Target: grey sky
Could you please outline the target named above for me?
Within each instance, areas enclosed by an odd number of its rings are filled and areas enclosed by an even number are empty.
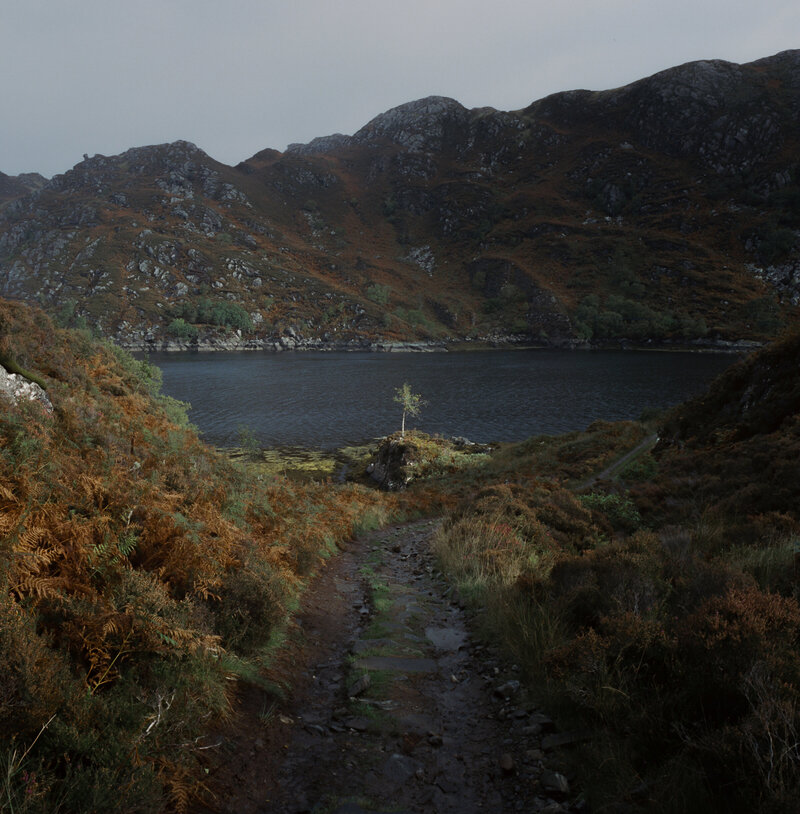
[[[741,63],[800,46],[800,3],[793,0],[434,0],[51,0],[0,0],[0,170],[10,175],[34,170],[49,176],[69,169],[86,153],[116,154],[130,147],[184,139],[191,140],[215,158],[232,165],[269,146],[283,150],[287,144],[335,132],[351,133],[387,108],[431,94],[452,96],[468,107],[520,108],[550,93],[577,88],[602,89],[619,86],[689,60],[719,58]]]

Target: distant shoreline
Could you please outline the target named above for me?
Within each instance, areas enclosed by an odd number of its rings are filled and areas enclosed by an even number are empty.
[[[601,343],[593,343],[571,340],[555,343],[535,342],[528,338],[500,337],[496,338],[404,341],[383,341],[353,340],[338,342],[289,336],[259,340],[239,338],[221,338],[198,342],[181,342],[174,339],[117,343],[131,353],[210,353],[228,351],[258,351],[270,353],[300,352],[401,353],[471,352],[497,350],[548,350],[599,351],[620,350],[666,352],[717,352],[739,354],[752,352],[766,344],[752,340],[697,340],[673,343],[661,341],[644,342],[624,339]]]

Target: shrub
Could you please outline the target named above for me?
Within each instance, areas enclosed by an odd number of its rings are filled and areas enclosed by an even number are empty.
[[[653,456],[648,453],[640,456],[626,465],[620,473],[620,477],[624,480],[629,482],[634,481],[638,482],[651,480],[657,474],[657,463]]]
[[[773,336],[778,333],[785,323],[780,309],[780,305],[776,296],[772,294],[751,300],[743,306],[742,318],[748,325],[752,325],[758,332]]]
[[[698,688],[703,687],[705,716],[715,709],[722,718],[727,717],[726,703],[744,706],[746,701],[742,687],[742,680],[756,664],[762,664],[779,683],[800,687],[800,654],[797,649],[800,639],[800,608],[796,600],[774,594],[766,594],[752,585],[732,588],[723,595],[710,598],[685,620],[678,632],[689,663],[695,660],[707,666],[701,677],[698,673]]]
[[[253,327],[251,318],[248,312],[240,305],[226,301],[213,302],[208,312],[206,321],[212,324],[218,325],[247,332],[251,331]]]
[[[376,283],[373,283],[367,288],[366,293],[367,298],[379,305],[386,305],[389,301],[391,290],[389,286]]]
[[[769,265],[783,260],[788,257],[794,246],[797,239],[795,231],[788,228],[778,227],[773,224],[769,224],[760,230],[757,249],[758,257],[761,262]]]
[[[634,503],[629,497],[616,494],[592,493],[580,497],[581,503],[589,509],[599,511],[606,515],[614,527],[630,532],[640,528],[642,524],[642,520]]]
[[[214,610],[216,625],[225,647],[246,654],[251,653],[254,647],[265,642],[273,630],[284,620],[291,593],[290,587],[283,581],[275,568],[254,554],[249,554],[242,568],[227,575],[219,591],[219,601]]]
[[[252,461],[260,460],[262,456],[261,446],[257,437],[251,428],[245,424],[240,424],[237,428],[239,446],[246,458]]]
[[[172,336],[183,341],[191,341],[196,339],[198,335],[198,330],[196,326],[187,322],[182,318],[176,318],[171,321],[167,327],[167,333]]]
[[[525,574],[533,574],[537,580],[544,579],[562,554],[578,550],[595,538],[596,531],[591,525],[591,516],[570,493],[551,483],[537,481],[533,489],[510,485],[495,485],[481,490],[460,505],[444,522],[436,539],[434,548],[444,570],[453,573],[456,579],[474,586],[489,593],[499,586],[509,586]]]
[[[252,320],[249,313],[240,305],[226,300],[219,300],[213,301],[204,296],[195,304],[185,302],[175,309],[176,317],[171,325],[180,320],[189,323],[217,325],[247,332],[253,329]],[[191,326],[187,326],[186,330],[191,330]]]

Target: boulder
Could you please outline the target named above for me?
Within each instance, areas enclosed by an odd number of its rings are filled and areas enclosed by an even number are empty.
[[[403,439],[396,437],[389,437],[382,441],[373,460],[368,465],[366,470],[370,477],[383,488],[390,491],[396,491],[405,488],[413,479],[415,475],[415,462],[412,458],[414,448]]]
[[[48,413],[52,414],[53,408],[51,401],[42,387],[38,384],[29,380],[18,374],[8,372],[4,367],[0,365],[0,393],[16,404],[21,400],[38,401]]]

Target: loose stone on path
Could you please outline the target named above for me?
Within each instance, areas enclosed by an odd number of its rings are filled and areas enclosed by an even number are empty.
[[[468,633],[464,630],[453,628],[436,628],[430,627],[425,629],[425,635],[433,644],[437,649],[447,651],[458,651],[463,647],[468,639]]]

